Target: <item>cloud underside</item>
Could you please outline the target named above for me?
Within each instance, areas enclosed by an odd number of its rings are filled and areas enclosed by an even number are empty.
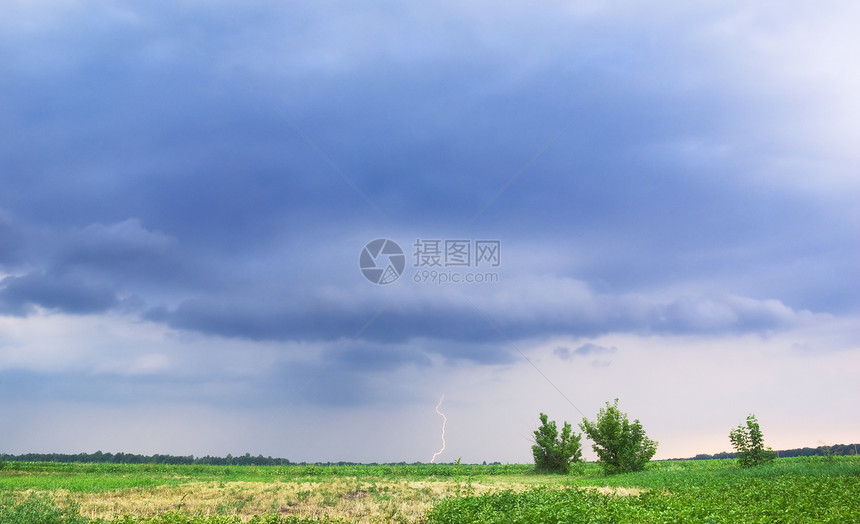
[[[175,328],[222,336],[261,340],[283,340],[316,341],[356,337],[377,342],[402,342],[418,338],[484,343],[557,335],[592,336],[613,332],[696,334],[729,334],[776,331],[796,327],[809,312],[795,312],[776,300],[760,301],[730,296],[684,296],[666,304],[654,303],[635,297],[586,296],[573,301],[557,296],[549,307],[534,296],[505,308],[499,307],[498,297],[491,293],[484,297],[472,298],[456,296],[442,304],[357,305],[346,310],[338,310],[338,304],[307,304],[300,309],[248,303],[232,304],[221,301],[196,300],[184,302],[173,310],[159,309],[146,312],[147,318],[163,322]],[[545,283],[563,288],[565,281]]]
[[[500,289],[485,288],[478,294],[458,291],[424,298],[418,291],[414,297],[374,301],[357,296],[347,300],[298,300],[286,290],[284,296],[228,297],[183,300],[175,308],[157,307],[128,313],[178,329],[213,335],[251,340],[328,341],[354,337],[377,342],[400,342],[421,338],[482,343],[557,335],[593,336],[611,332],[722,334],[775,331],[794,327],[813,314],[807,311],[795,311],[776,300],[758,300],[728,295],[687,295],[662,303],[636,296],[594,294],[584,282],[561,278],[529,278],[491,285]],[[89,314],[126,311],[135,305],[133,298],[123,300],[109,288],[64,275],[33,273],[0,281],[0,310],[8,315],[26,316],[40,310],[69,314]]]

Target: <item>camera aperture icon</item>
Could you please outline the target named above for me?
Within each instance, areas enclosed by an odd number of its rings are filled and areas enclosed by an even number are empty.
[[[376,239],[367,243],[362,250],[359,261],[362,274],[372,283],[381,285],[393,283],[400,277],[405,268],[406,258],[404,252],[397,243],[389,239]]]

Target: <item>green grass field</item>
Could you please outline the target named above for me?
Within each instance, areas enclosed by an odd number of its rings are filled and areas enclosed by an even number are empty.
[[[860,456],[783,458],[765,466],[743,470],[730,460],[652,462],[646,471],[605,477],[596,464],[585,464],[569,476],[535,475],[530,465],[304,466],[193,466],[34,463],[6,462],[0,469],[0,524],[37,524],[106,522],[175,524],[356,522],[361,523],[406,522],[446,523],[477,522],[500,523],[621,522],[860,522]]]

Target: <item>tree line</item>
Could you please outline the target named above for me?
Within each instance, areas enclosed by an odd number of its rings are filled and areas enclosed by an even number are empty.
[[[5,461],[37,462],[80,463],[146,464],[195,465],[239,465],[246,466],[255,465],[259,466],[268,465],[282,466],[289,465],[301,465],[287,459],[258,456],[251,456],[249,452],[241,456],[233,456],[229,454],[225,457],[216,457],[207,455],[202,457],[195,457],[191,455],[183,456],[164,454],[145,455],[129,453],[104,453],[99,450],[94,453],[62,454],[58,453],[30,453],[17,455],[5,454],[0,454],[0,460]]]
[[[145,455],[129,453],[105,453],[98,451],[94,453],[63,454],[55,453],[0,454],[0,462],[40,462],[75,463],[141,464],[194,465],[239,466],[421,466],[427,464],[422,462],[392,462],[380,463],[376,462],[366,463],[344,461],[330,462],[296,462],[283,458],[265,457],[261,455],[253,456],[248,453],[238,456],[233,456],[229,454],[225,457],[210,456],[194,457],[193,455],[181,456],[163,454]],[[501,466],[501,462],[488,463],[484,461],[482,465]],[[455,465],[455,462],[436,463],[442,465]]]
[[[860,444],[837,444],[830,446],[807,447],[776,451],[780,458],[784,458],[810,456],[824,456],[835,455],[839,456],[856,455]],[[737,453],[724,451],[719,453],[711,454],[698,454],[693,457],[687,458],[674,458],[668,460],[699,460],[722,459],[733,459],[737,458]]]

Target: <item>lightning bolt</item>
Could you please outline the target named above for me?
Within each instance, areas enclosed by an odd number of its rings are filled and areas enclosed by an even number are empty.
[[[445,439],[445,429],[447,421],[446,417],[439,409],[444,399],[444,394],[443,394],[435,408],[436,413],[440,415],[443,419],[441,434],[442,446],[440,450],[433,455],[430,462],[433,464],[437,456],[444,452],[446,446]]]

